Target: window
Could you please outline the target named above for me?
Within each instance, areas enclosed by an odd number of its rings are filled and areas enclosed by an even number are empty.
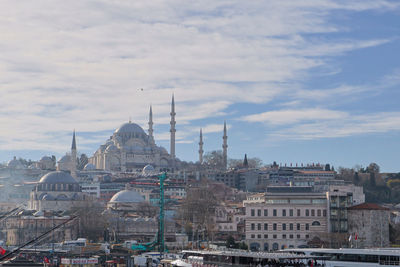
[[[313,216],[314,218],[315,214],[315,210],[313,208],[311,211],[311,216]]]
[[[305,238],[308,239],[309,237],[308,233],[306,236],[305,234]]]
[[[282,224],[282,230],[286,230],[286,224],[284,224],[286,223]]]
[[[254,239],[255,237],[254,233],[253,235],[252,233],[251,238]]]
[[[273,216],[277,216],[277,210],[275,208],[273,211]]]
[[[286,216],[286,210],[284,208],[282,211],[282,216]]]
[[[261,230],[261,223],[258,223],[257,228],[257,230]]]
[[[323,210],[323,216],[326,217],[327,215],[327,211],[325,210]]]
[[[300,217],[301,215],[301,210],[299,208],[297,211],[297,216]]]
[[[261,234],[259,234],[258,233],[257,238],[261,239]]]
[[[282,237],[282,239],[286,239],[286,234],[283,234]]]
[[[277,230],[277,224],[275,222],[273,225],[273,230]]]
[[[317,216],[320,217],[321,217],[321,210],[319,208],[317,211]]]
[[[291,239],[293,239],[293,234],[290,234],[289,237]]]
[[[289,230],[293,230],[293,223],[290,223],[289,226]]]
[[[264,238],[267,239],[268,239],[268,234],[264,234]]]
[[[276,239],[277,237],[276,233],[275,235],[274,233],[273,238]]]
[[[268,230],[268,224],[266,223],[264,223],[264,230]]]
[[[300,234],[297,234],[297,239],[300,239]]]
[[[261,210],[259,208],[257,211],[257,216],[261,216]]]
[[[251,225],[251,230],[255,230],[255,224],[253,222]]]
[[[264,209],[264,216],[268,216],[268,210],[266,209]]]
[[[253,209],[251,209],[251,216],[255,216],[255,210]]]
[[[297,223],[297,230],[300,230],[300,223]]]
[[[309,224],[307,224],[309,223],[305,224],[305,230],[309,230]]]
[[[289,216],[293,216],[293,209],[290,209],[289,212]]]
[[[306,209],[305,212],[305,216],[309,216],[310,214],[309,213],[309,209]]]

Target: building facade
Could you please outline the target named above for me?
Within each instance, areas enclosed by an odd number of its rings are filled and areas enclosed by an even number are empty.
[[[320,193],[313,193],[310,188],[298,188],[294,191],[291,187],[282,188],[273,192],[261,193],[249,196],[244,202],[245,210],[245,220],[246,242],[251,250],[262,251],[276,250],[286,248],[295,248],[304,246],[316,236],[320,234],[328,231],[327,200],[326,194]]]

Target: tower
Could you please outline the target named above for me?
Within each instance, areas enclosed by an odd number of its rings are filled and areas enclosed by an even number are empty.
[[[176,125],[175,116],[176,115],[175,110],[174,95],[172,95],[171,111],[170,113],[171,117],[170,126],[170,153],[173,159],[175,158],[175,135],[176,131],[175,126]]]
[[[155,143],[153,133],[153,120],[152,107],[150,104],[149,119],[149,123],[148,121],[149,129],[148,128],[149,139],[150,143],[153,144]]]
[[[225,122],[224,120],[223,141],[223,146],[222,144],[223,152],[223,165],[224,169],[227,169],[227,147],[228,149],[227,140],[228,136],[227,138],[226,120]]]
[[[202,129],[200,129],[200,133],[199,146],[199,163],[202,164],[203,164],[203,152],[204,154],[203,148],[203,144]]]
[[[76,144],[75,129],[73,132],[73,136],[71,148],[71,168],[70,172],[72,177],[77,178],[76,172],[77,164],[77,151]]]
[[[247,158],[247,154],[245,154],[243,163],[243,167],[245,168],[249,168],[248,159]]]

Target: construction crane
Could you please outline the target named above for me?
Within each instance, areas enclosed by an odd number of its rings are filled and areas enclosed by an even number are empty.
[[[167,176],[165,172],[164,173],[158,176],[159,180],[160,197],[159,198],[159,217],[158,230],[157,234],[155,238],[152,242],[140,244],[141,243],[133,244],[131,247],[132,250],[139,251],[149,251],[153,250],[158,246],[160,254],[161,253],[165,252],[164,230],[164,181],[166,180]]]

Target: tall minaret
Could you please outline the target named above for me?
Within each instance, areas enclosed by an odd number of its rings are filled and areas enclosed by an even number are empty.
[[[171,154],[172,158],[175,158],[175,135],[176,131],[175,126],[176,125],[175,116],[176,115],[175,111],[174,94],[172,96],[171,110],[170,115],[171,115],[170,128],[170,156]]]
[[[203,147],[203,142],[202,129],[200,129],[200,133],[199,148],[199,163],[202,164],[203,164],[203,152],[204,154]]]
[[[149,123],[148,121],[149,129],[148,128],[149,140],[151,144],[152,144],[156,143],[154,142],[153,129],[153,120],[152,107],[150,104],[149,119]]]
[[[226,120],[225,122],[224,120],[224,128],[223,139],[223,143],[222,147],[223,149],[223,160],[224,168],[227,169],[227,147],[228,149],[227,140],[228,136],[227,138]]]
[[[71,150],[71,168],[70,172],[72,177],[77,178],[76,172],[77,166],[77,151],[76,144],[75,129],[73,132],[73,136]]]

